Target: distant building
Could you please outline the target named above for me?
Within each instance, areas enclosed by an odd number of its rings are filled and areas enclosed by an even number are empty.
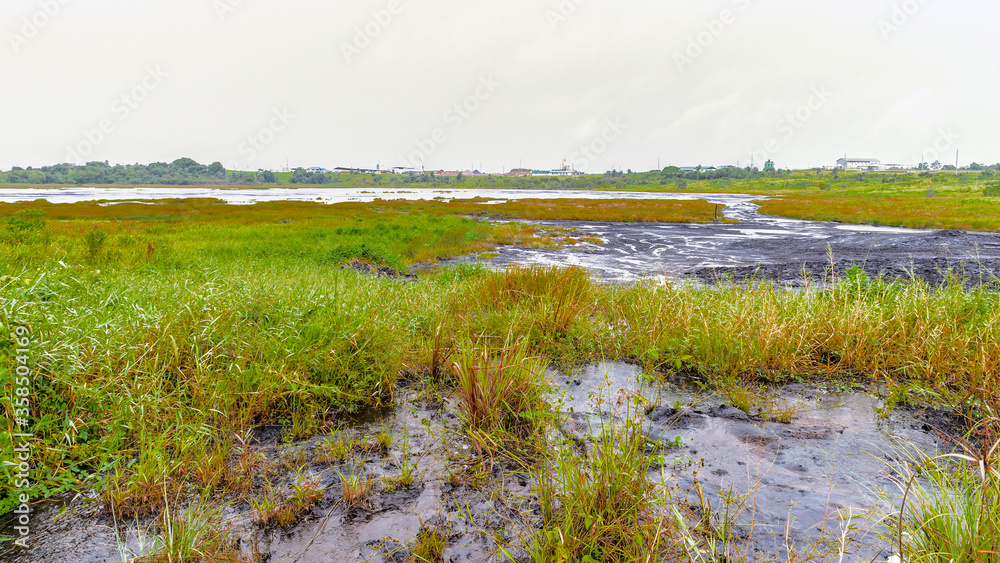
[[[307,172],[315,173],[319,174],[320,173],[327,173],[330,171],[326,169],[319,167],[311,167],[306,169]]]
[[[359,168],[337,167],[332,171],[339,174],[380,174],[387,172],[379,169],[380,168],[373,169]]]
[[[885,167],[880,160],[871,158],[845,158],[838,159],[837,164],[837,168],[844,170],[869,171],[877,171],[884,170]]]
[[[881,170],[906,170],[915,169],[918,167],[907,164],[898,164],[882,163]]]
[[[582,175],[582,173],[572,170],[565,170],[559,169],[557,170],[532,170],[530,173],[531,176],[569,176]]]
[[[576,176],[583,175],[583,173],[572,169],[566,160],[563,160],[561,169],[551,170],[531,170],[527,175],[536,176]]]
[[[410,167],[398,166],[390,169],[392,174],[418,174],[422,172],[416,168]]]

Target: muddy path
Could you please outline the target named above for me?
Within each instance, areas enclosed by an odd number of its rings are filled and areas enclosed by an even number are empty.
[[[752,196],[699,194],[705,200],[728,206],[724,214],[739,223],[672,224],[599,223],[570,221],[547,221],[544,225],[575,230],[580,237],[597,237],[603,244],[584,243],[556,250],[504,247],[498,251],[499,256],[482,261],[493,268],[508,264],[576,265],[587,269],[606,281],[627,282],[649,276],[673,279],[692,278],[712,284],[725,277],[773,281],[788,286],[801,286],[808,277],[815,281],[828,279],[831,266],[841,276],[852,264],[860,267],[872,278],[882,275],[889,279],[917,277],[936,285],[944,279],[949,269],[964,275],[970,283],[988,282],[1000,272],[1000,234],[920,230],[806,221],[761,215]]]
[[[717,513],[732,512],[730,524],[748,560],[787,559],[790,549],[800,554],[844,534],[845,561],[887,561],[892,547],[878,538],[879,519],[899,504],[896,470],[901,448],[933,453],[946,445],[929,422],[938,414],[918,411],[883,411],[880,398],[861,391],[798,385],[783,388],[778,399],[794,413],[789,423],[767,422],[727,405],[724,398],[690,379],[647,377],[639,366],[607,362],[566,372],[550,371],[553,407],[559,414],[559,433],[587,445],[603,425],[625,422],[615,405],[621,397],[644,396],[646,407],[638,415],[658,462],[647,477],[684,502],[692,502],[696,481]],[[528,561],[524,548],[539,523],[540,509],[535,489],[537,473],[501,463],[482,465],[461,432],[461,421],[450,399],[425,395],[417,385],[403,390],[395,408],[374,410],[334,421],[326,433],[302,441],[284,444],[280,427],[259,430],[248,447],[272,461],[300,460],[276,479],[278,488],[304,478],[317,482],[323,495],[319,502],[289,527],[257,525],[247,501],[231,499],[224,507],[225,520],[245,553],[262,553],[261,561],[307,563],[408,561],[420,530],[437,529],[447,541],[442,561]],[[96,498],[84,497],[39,504],[33,516],[33,541],[31,550],[4,553],[0,560],[14,562],[120,562],[139,556],[157,530],[148,520],[119,524],[117,529]],[[330,436],[368,437],[388,431],[393,443],[384,451],[361,451],[340,462],[318,464],[315,453]],[[372,490],[363,502],[348,507],[341,485],[352,474],[371,480]],[[417,467],[412,485],[392,486],[387,484],[408,465]],[[0,533],[10,533],[12,522],[5,518]]]

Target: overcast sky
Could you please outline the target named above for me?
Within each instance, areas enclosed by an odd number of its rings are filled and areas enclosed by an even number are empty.
[[[123,163],[170,161],[185,155],[204,163],[219,160],[229,168],[414,166],[435,169],[557,168],[564,158],[578,169],[599,173],[611,168],[647,170],[660,166],[747,164],[772,158],[780,168],[829,165],[843,155],[878,158],[888,163],[953,162],[958,149],[962,163],[1000,161],[1000,63],[1000,2],[983,0],[529,0],[4,0],[0,5],[0,169],[95,160]]]

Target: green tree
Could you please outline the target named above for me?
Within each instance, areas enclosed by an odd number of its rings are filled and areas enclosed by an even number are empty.
[[[219,162],[217,161],[208,166],[208,173],[215,177],[220,179],[224,179],[226,174],[226,168]]]

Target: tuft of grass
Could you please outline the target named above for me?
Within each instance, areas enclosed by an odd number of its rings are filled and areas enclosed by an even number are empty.
[[[901,487],[904,493],[901,510],[889,518],[890,525],[884,535],[893,542],[904,561],[915,563],[993,563],[1000,561],[1000,474],[998,452],[999,440],[984,448],[977,448],[964,441],[960,443],[965,452],[946,454],[930,458],[916,454],[904,468],[904,475],[909,478]]]
[[[544,394],[544,367],[537,359],[529,356],[524,346],[508,340],[504,347],[492,347],[487,342],[477,347],[470,339],[465,342],[452,367],[458,395],[458,409],[462,417],[465,431],[479,451],[486,454],[505,453],[515,457],[531,455],[543,428]]]
[[[300,475],[288,485],[290,489],[286,494],[277,490],[268,482],[266,486],[267,490],[262,498],[251,498],[250,502],[253,514],[252,521],[263,527],[277,525],[283,528],[290,528],[304,514],[322,499],[323,493],[317,478],[307,478]]]
[[[385,428],[377,433],[371,440],[369,447],[372,451],[384,456],[386,454],[393,444],[393,439],[389,429]]]
[[[800,410],[790,406],[779,397],[777,391],[745,378],[724,378],[717,383],[718,390],[728,401],[730,405],[739,409],[751,416],[766,420],[785,423],[790,423]]]
[[[674,534],[672,521],[658,514],[656,507],[656,489],[646,475],[654,461],[646,452],[646,439],[639,421],[639,408],[631,417],[627,401],[618,403],[617,411],[624,414],[625,423],[610,422],[604,425],[588,452],[581,452],[573,445],[557,448],[544,458],[539,466],[538,493],[542,511],[542,522],[530,548],[532,559],[539,562],[585,561],[631,562],[638,561],[662,561],[672,549],[670,540]]]
[[[340,464],[347,460],[354,449],[355,445],[353,442],[346,438],[344,434],[336,434],[325,439],[318,444],[315,455],[315,461],[317,464],[328,465]]]
[[[317,445],[314,460],[317,464],[331,465],[343,463],[355,455],[376,455],[385,456],[393,443],[392,435],[388,429],[384,429],[367,439],[356,437],[349,437],[342,432],[328,437]]]
[[[409,561],[411,563],[443,563],[443,554],[448,545],[448,536],[442,528],[436,527],[428,527],[422,523],[420,531],[411,550]]]
[[[163,510],[159,519],[160,534],[154,538],[148,551],[153,551],[152,555],[144,555],[133,561],[140,563],[249,563],[249,559],[242,552],[239,547],[239,540],[232,536],[228,528],[222,527],[220,510],[199,504],[193,505],[183,511],[165,501]]]
[[[346,506],[349,508],[360,505],[367,500],[373,488],[373,482],[370,476],[364,476],[362,472],[358,471],[352,471],[347,474],[337,472],[341,480],[341,488],[342,498]]]

